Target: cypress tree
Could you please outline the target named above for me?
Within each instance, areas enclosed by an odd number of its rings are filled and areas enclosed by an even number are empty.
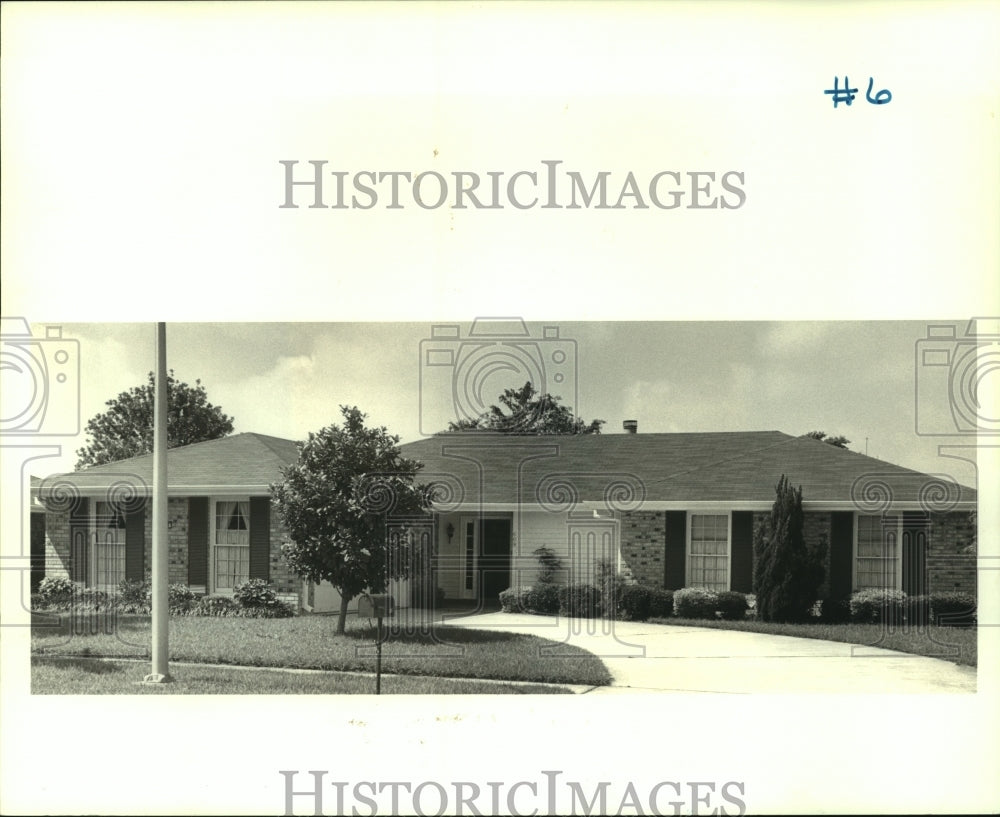
[[[757,598],[757,616],[764,621],[801,621],[808,617],[825,574],[823,563],[825,556],[825,545],[822,541],[809,545],[805,542],[801,487],[793,489],[786,476],[782,475],[776,487],[776,498],[773,504],[769,520],[758,526],[754,533],[754,587]]]

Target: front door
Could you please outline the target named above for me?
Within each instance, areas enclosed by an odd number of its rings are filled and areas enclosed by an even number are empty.
[[[479,562],[480,584],[481,590],[480,599],[483,606],[494,606],[499,604],[499,594],[510,586],[511,574],[511,519],[486,519],[481,521],[481,548]]]

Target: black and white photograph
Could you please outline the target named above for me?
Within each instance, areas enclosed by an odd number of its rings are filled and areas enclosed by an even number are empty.
[[[1000,7],[994,4],[545,3],[11,3],[2,4],[2,109],[2,558],[0,811],[27,814],[656,814],[995,813],[1000,802],[998,689],[1000,430],[1000,186]]]

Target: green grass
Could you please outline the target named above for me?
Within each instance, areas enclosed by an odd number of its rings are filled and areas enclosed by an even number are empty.
[[[262,667],[281,667],[331,670],[374,671],[375,657],[372,628],[352,620],[346,635],[335,635],[336,617],[302,616],[285,619],[172,617],[169,622],[170,660]],[[405,675],[599,685],[610,684],[610,675],[599,658],[581,649],[564,645],[557,656],[541,652],[553,643],[531,635],[491,632],[432,625],[392,631],[383,646],[382,672]],[[33,654],[90,657],[149,658],[150,618],[145,616],[124,616],[116,620],[113,634],[71,634],[68,616],[37,616],[31,632]]]
[[[334,673],[300,673],[266,669],[224,668],[175,664],[171,671],[174,680],[168,684],[145,685],[140,682],[151,667],[148,662],[86,658],[36,657],[32,659],[32,694],[109,694],[120,695],[171,694],[375,694],[375,678]],[[382,694],[556,694],[570,692],[563,687],[410,676],[382,676]]]
[[[879,624],[776,623],[753,620],[736,621],[669,618],[650,619],[652,623],[680,626],[702,627],[827,640],[892,650],[947,660],[970,666],[977,666],[977,632],[975,628],[932,626],[890,628]]]

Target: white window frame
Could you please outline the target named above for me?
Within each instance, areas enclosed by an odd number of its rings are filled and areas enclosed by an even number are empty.
[[[116,511],[112,503],[102,500],[94,500],[89,520],[89,533],[87,545],[87,586],[93,588],[104,591],[117,591],[119,582],[126,578],[126,518],[124,512]],[[121,569],[119,578],[112,582],[98,582],[98,556],[97,552],[99,543],[103,541],[107,545],[105,532],[109,529],[106,524],[99,524],[99,521],[105,523],[110,518],[112,513],[117,513],[122,521],[121,527],[116,527],[116,540],[113,545],[121,548]],[[104,515],[99,514],[98,508],[103,505],[108,510]]]
[[[685,587],[694,587],[722,592],[730,590],[732,583],[732,570],[731,566],[732,554],[732,512],[727,510],[707,510],[696,512],[688,512],[686,522],[685,575]],[[725,516],[727,520],[726,529],[726,586],[721,590],[701,584],[694,584],[692,580],[692,562],[695,555],[692,551],[692,543],[693,521],[695,516],[707,516],[718,517]],[[700,556],[705,554],[696,554]]]
[[[216,548],[224,546],[229,547],[243,547],[239,545],[219,544],[216,539],[217,529],[217,507],[219,502],[245,502],[247,506],[246,520],[247,524],[247,579],[249,579],[250,549],[251,522],[250,515],[250,498],[248,494],[243,496],[223,496],[210,498],[209,531],[209,589],[210,594],[231,596],[235,588],[217,588],[216,573]],[[233,585],[241,583],[235,581]]]
[[[903,541],[903,515],[901,511],[894,514],[867,514],[855,513],[853,525],[852,572],[852,591],[857,591],[863,589],[902,589]],[[884,516],[896,516],[896,528],[895,569],[894,573],[895,585],[891,588],[860,588],[858,584],[859,564],[859,522],[861,517],[877,519],[880,527],[885,530],[882,520]]]

